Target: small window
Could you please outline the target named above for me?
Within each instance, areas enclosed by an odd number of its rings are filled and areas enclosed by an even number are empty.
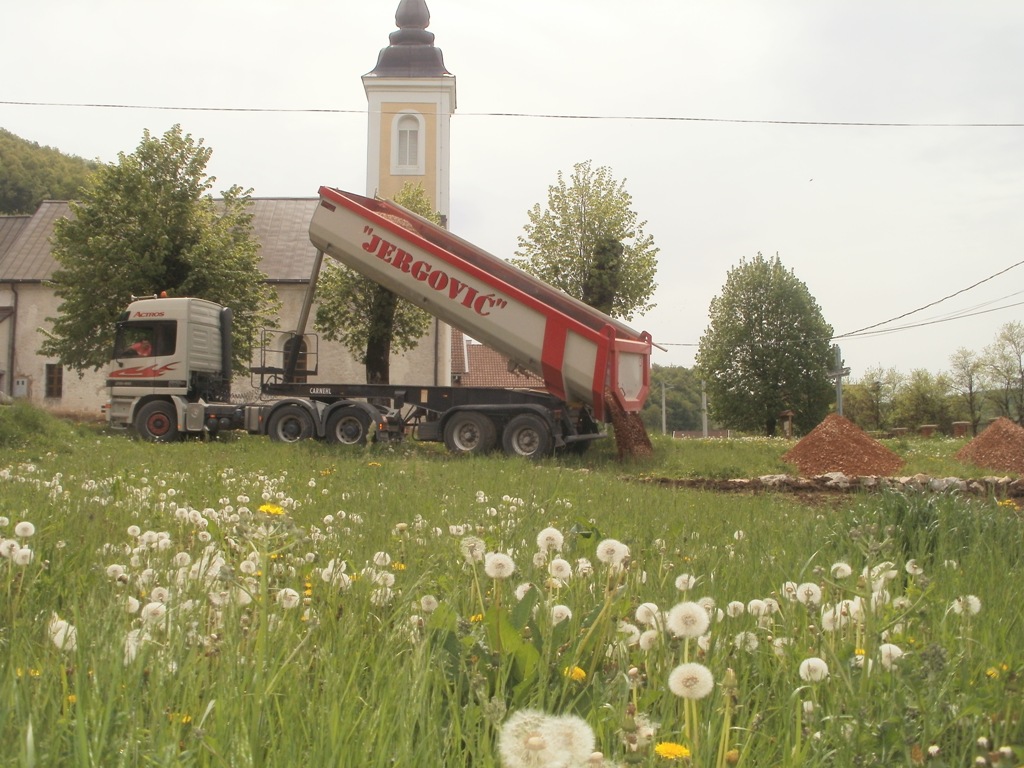
[[[160,357],[175,354],[177,324],[173,321],[142,322],[119,323],[117,338],[115,345],[115,357]]]
[[[423,119],[421,115],[411,112],[403,112],[396,116],[392,125],[391,172],[396,175],[423,175],[425,171],[424,161],[425,147],[425,136]]]
[[[58,399],[62,398],[63,367],[58,364],[48,364],[45,365],[45,398]]]

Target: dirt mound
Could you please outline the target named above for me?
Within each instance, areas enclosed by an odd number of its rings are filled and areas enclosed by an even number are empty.
[[[813,476],[839,471],[848,476],[891,476],[896,474],[904,464],[903,459],[878,442],[871,438],[849,420],[837,414],[832,414],[827,417],[783,456],[783,460],[798,467],[802,474]]]
[[[958,460],[991,470],[1024,473],[1024,428],[1008,418],[998,418],[967,444],[955,455]]]
[[[625,412],[609,389],[604,392],[604,402],[611,416],[619,458],[635,458],[651,456],[653,452],[652,444],[639,414]]]

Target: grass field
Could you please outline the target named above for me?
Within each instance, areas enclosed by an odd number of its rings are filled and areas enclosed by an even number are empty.
[[[1024,745],[1023,644],[1024,519],[1014,502],[919,494],[849,495],[806,506],[783,494],[719,495],[634,482],[644,477],[745,477],[791,471],[779,458],[792,443],[766,440],[656,441],[654,459],[620,464],[610,440],[585,455],[531,463],[498,456],[466,459],[413,443],[342,451],[320,444],[282,445],[244,435],[210,443],[146,444],[90,426],[72,426],[21,406],[0,409],[0,766],[662,766],[913,766],[1021,765]],[[907,459],[907,474],[979,476],[952,458],[962,442],[937,439],[887,444]]]

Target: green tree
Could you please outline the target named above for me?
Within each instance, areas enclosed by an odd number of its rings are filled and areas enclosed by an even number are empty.
[[[900,392],[906,386],[906,377],[894,369],[883,369],[879,367],[867,368],[859,380],[843,388],[843,404],[844,416],[866,431],[884,431],[893,426],[900,426],[892,424],[892,407]]]
[[[548,188],[548,206],[545,210],[538,204],[528,211],[529,222],[518,240],[519,249],[511,263],[571,295],[601,309],[611,316],[629,319],[652,308],[650,299],[654,292],[658,250],[651,236],[644,233],[645,224],[631,208],[632,198],[625,188],[625,181],[617,182],[608,167],[592,168],[590,161],[575,164],[569,183],[559,171],[557,183]]]
[[[933,374],[923,368],[912,371],[905,384],[896,395],[892,404],[892,418],[895,423],[903,425],[912,431],[923,425],[935,424],[939,426],[940,430],[947,433],[951,432],[953,416],[950,381],[945,374]]]
[[[370,384],[388,384],[390,379],[390,356],[415,347],[428,330],[433,319],[426,311],[340,263],[325,263],[319,282],[315,327],[326,339],[341,342],[366,368],[366,381]],[[393,201],[438,225],[441,219],[422,185],[406,183],[395,197]]]
[[[279,303],[259,267],[258,244],[251,235],[250,192],[234,185],[217,201],[208,193],[216,179],[204,173],[212,151],[176,125],[157,139],[147,130],[133,154],[120,153],[116,164],[103,165],[90,177],[80,200],[71,204],[71,216],[56,222],[52,252],[59,265],[52,278],[57,296],[62,300],[51,331],[41,345],[40,353],[57,357],[63,365],[78,370],[97,369],[108,363],[116,318],[134,296],[166,294],[204,298],[233,309],[233,360],[235,371],[244,373],[251,359],[252,345],[259,328],[271,324]]]
[[[1024,324],[1014,321],[1001,326],[993,343],[986,347],[982,355],[982,361],[988,385],[987,393],[997,415],[1024,424]]]
[[[828,374],[834,358],[829,344],[833,332],[804,283],[783,266],[778,256],[767,259],[760,253],[751,261],[744,260],[730,270],[721,293],[712,300],[709,311],[710,323],[700,341],[696,360],[699,373],[705,379],[711,416],[726,427],[774,436],[781,411],[793,410],[795,431],[807,432],[825,418],[834,393]]]
[[[680,366],[668,366],[652,365],[650,377],[650,394],[641,415],[645,427],[652,432],[661,434],[663,414],[667,433],[700,429],[702,421],[701,416],[701,391],[699,378],[694,370]],[[664,391],[664,415],[662,411],[662,395]]]
[[[981,421],[983,400],[982,395],[984,383],[984,366],[981,357],[974,351],[961,347],[956,350],[951,357],[949,379],[950,385],[960,405],[960,410],[970,422],[972,435],[976,435]]]
[[[6,130],[0,128],[0,214],[32,214],[43,200],[69,200],[77,198],[89,175],[98,167],[98,163],[62,153],[56,149],[25,140]]]

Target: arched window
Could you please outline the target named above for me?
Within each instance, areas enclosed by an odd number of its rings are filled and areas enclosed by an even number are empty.
[[[395,116],[392,126],[392,143],[391,170],[393,175],[421,175],[425,174],[424,161],[424,146],[425,138],[424,123],[421,115],[411,112],[402,112]]]

